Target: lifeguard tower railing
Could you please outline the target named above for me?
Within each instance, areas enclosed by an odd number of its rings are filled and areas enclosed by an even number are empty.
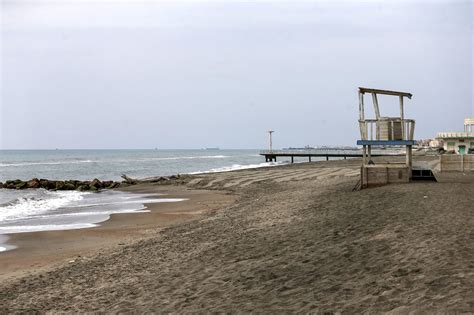
[[[386,119],[382,118],[378,120],[376,119],[370,119],[360,120],[359,123],[361,138],[361,140],[378,141],[384,140],[387,141],[414,141],[415,120],[411,119],[389,118]]]

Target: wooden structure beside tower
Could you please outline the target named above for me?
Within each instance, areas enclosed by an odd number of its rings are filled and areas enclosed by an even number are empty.
[[[362,147],[361,188],[366,188],[372,186],[376,186],[393,183],[409,182],[411,178],[412,166],[412,147],[415,143],[414,136],[415,121],[411,119],[406,119],[404,113],[404,97],[411,99],[412,94],[406,92],[402,92],[367,88],[359,87],[359,125],[361,138],[356,143]],[[372,159],[372,146],[397,147],[406,147],[406,159],[404,163],[385,162],[376,164]],[[389,117],[381,116],[379,104],[377,95],[387,95],[399,97],[400,116],[396,117]],[[371,94],[375,117],[376,118],[370,119],[365,118],[365,109],[364,98],[365,94]]]

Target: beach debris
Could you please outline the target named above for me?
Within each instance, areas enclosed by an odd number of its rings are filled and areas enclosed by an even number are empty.
[[[129,184],[133,185],[137,183],[137,180],[132,178],[131,178],[125,174],[123,174],[122,173],[121,178],[123,178],[126,183]]]

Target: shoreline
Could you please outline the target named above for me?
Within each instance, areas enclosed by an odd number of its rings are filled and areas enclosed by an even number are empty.
[[[64,230],[43,231],[19,233],[0,235],[7,242],[3,247],[11,248],[0,253],[0,280],[9,280],[47,270],[78,257],[92,255],[102,250],[125,245],[150,235],[155,235],[156,230],[161,230],[175,224],[194,219],[232,203],[235,197],[223,192],[199,190],[189,190],[185,186],[165,185],[140,184],[119,189],[123,191],[138,193],[145,193],[164,194],[170,198],[182,198],[187,199],[179,202],[164,203],[143,203],[149,212],[112,213],[107,220],[97,223],[95,227]]]

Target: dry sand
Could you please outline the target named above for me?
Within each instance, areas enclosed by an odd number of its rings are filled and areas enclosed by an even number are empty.
[[[32,272],[14,275],[0,285],[0,312],[26,311],[105,312],[214,312],[309,312],[378,313],[441,312],[472,313],[474,309],[474,184],[454,184],[423,182],[352,191],[358,179],[358,160],[316,163],[192,176],[186,185],[174,187],[176,195],[189,189],[207,189],[222,197],[211,208],[221,208],[163,229],[153,229],[154,222],[146,227],[147,232],[131,231],[129,242],[121,246],[110,243],[101,252],[91,249],[70,263],[63,262]],[[133,186],[134,191],[153,191],[164,188],[151,185]],[[229,203],[231,196],[219,192],[223,190],[234,194],[237,202]],[[129,229],[127,222],[123,220],[117,231]],[[121,216],[117,216],[104,225],[112,224]]]

